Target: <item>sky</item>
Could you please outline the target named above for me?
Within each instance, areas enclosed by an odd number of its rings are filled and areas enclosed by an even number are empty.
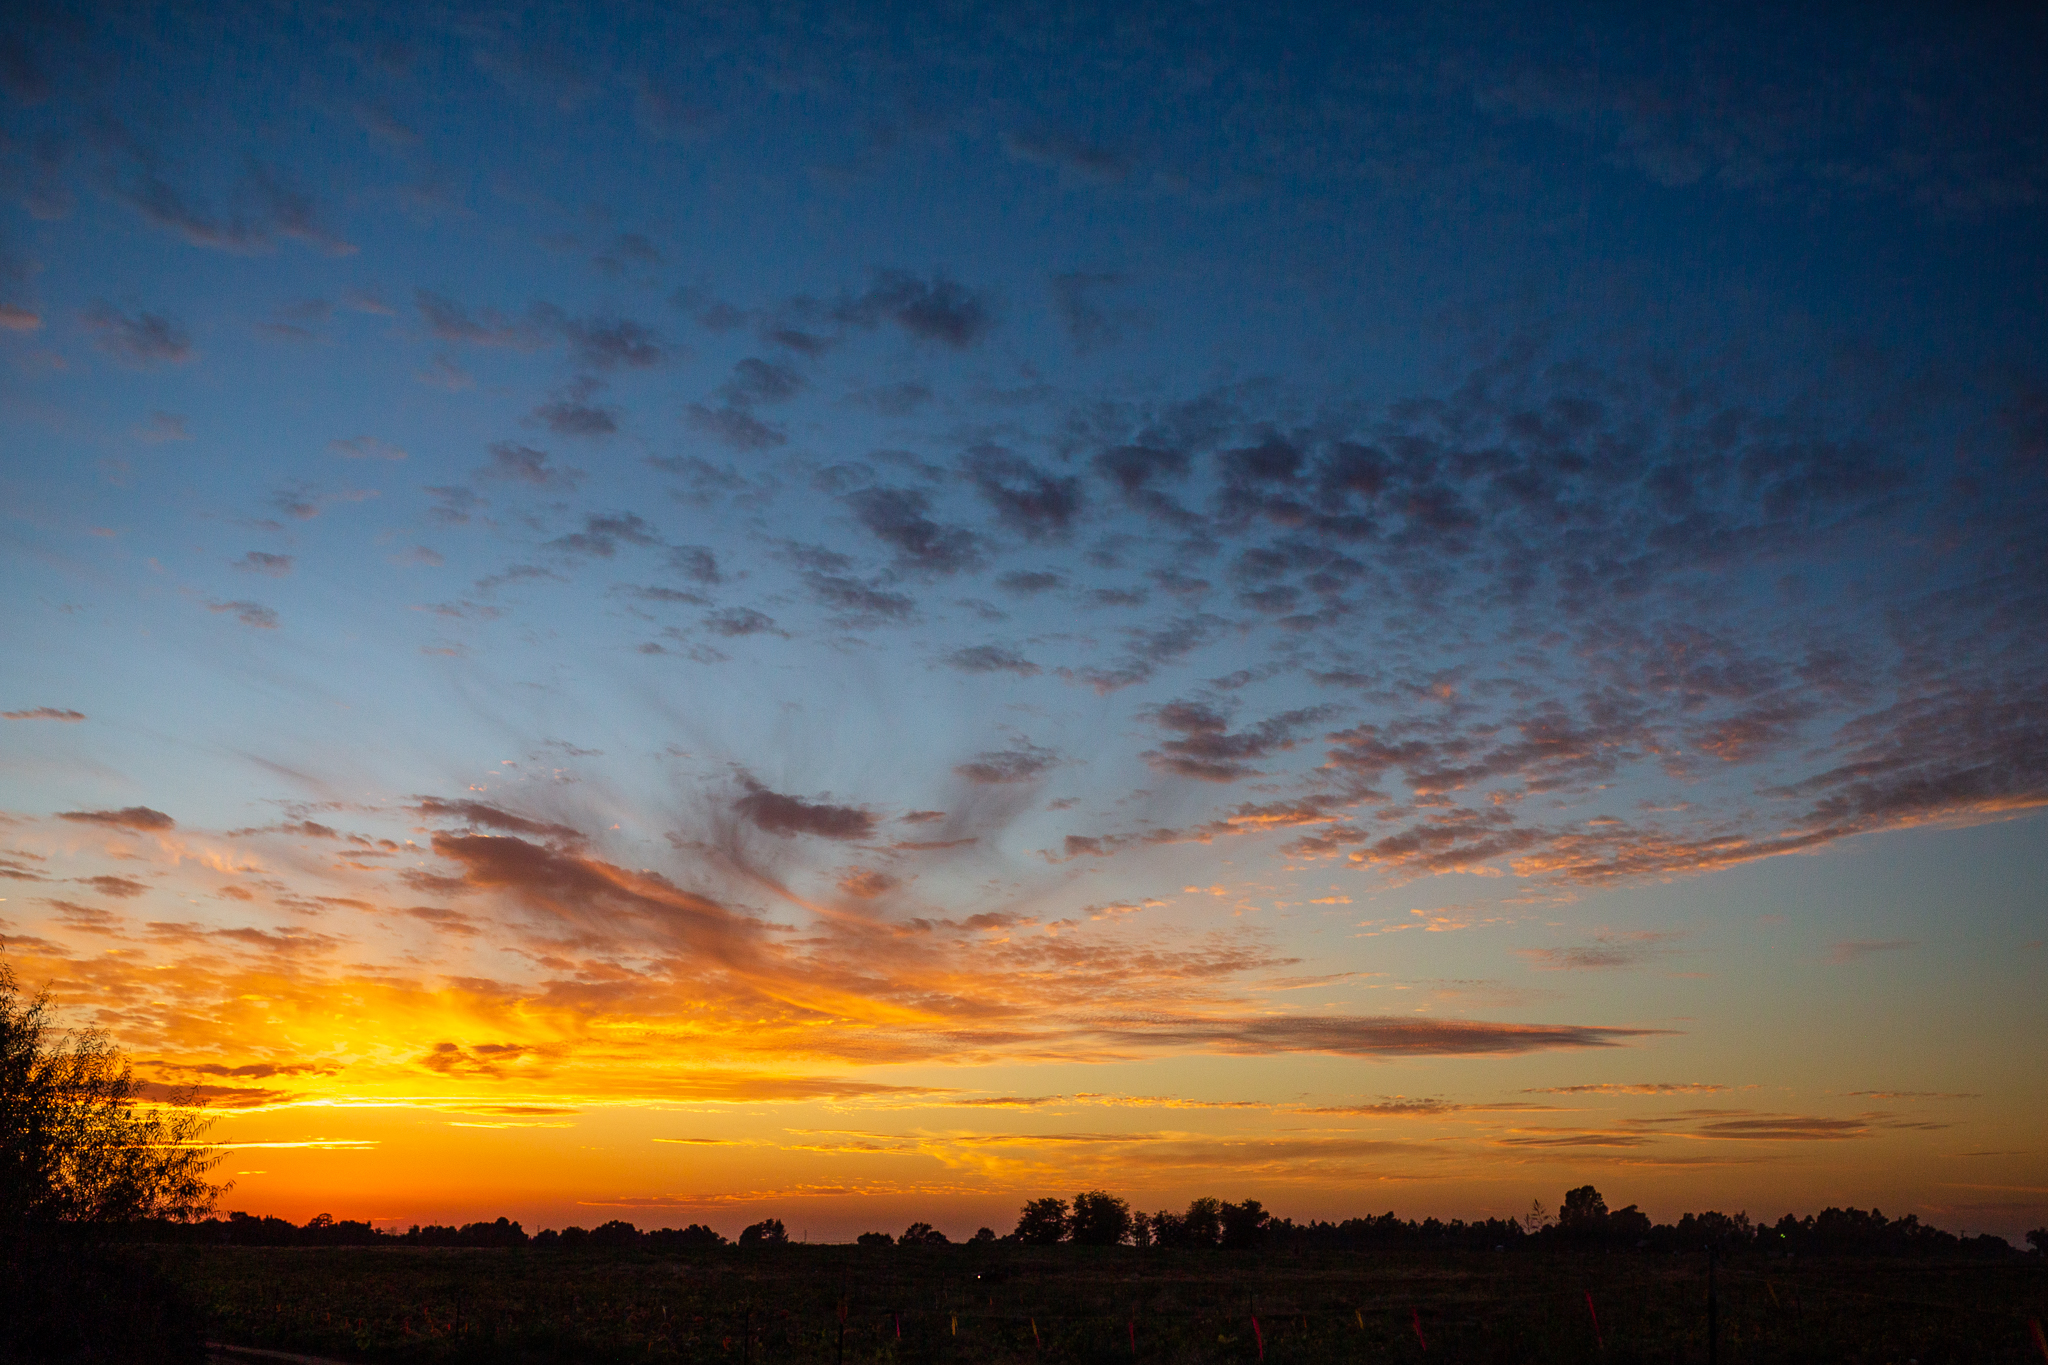
[[[1860,1206],[2009,1237],[2048,1221],[2048,838],[2048,32],[2018,7],[1560,7],[824,5],[31,5],[0,39],[0,962],[126,1053],[150,1096],[205,1099],[235,1208],[293,1218],[739,1227],[769,1215],[815,1241],[927,1220],[955,1236],[1009,1225],[1023,1199],[1107,1187],[1146,1209],[1253,1196],[1284,1216],[1518,1216],[1584,1182],[1654,1215]]]

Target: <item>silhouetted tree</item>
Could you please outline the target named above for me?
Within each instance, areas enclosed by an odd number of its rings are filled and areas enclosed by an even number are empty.
[[[746,1247],[761,1245],[779,1245],[787,1243],[786,1229],[782,1221],[776,1218],[770,1218],[744,1228],[739,1236],[739,1246]]]
[[[1030,1245],[1047,1245],[1059,1243],[1068,1233],[1068,1209],[1065,1201],[1055,1197],[1047,1197],[1031,1201],[1022,1208],[1018,1222],[1012,1236],[1015,1241]]]
[[[2025,1239],[2032,1247],[2036,1253],[2048,1259],[2048,1226],[2028,1231],[2025,1235]]]
[[[1100,1190],[1094,1190],[1075,1195],[1068,1221],[1069,1237],[1074,1244],[1093,1246],[1109,1246],[1122,1244],[1130,1236],[1132,1220],[1127,1201]]]
[[[992,1228],[984,1226],[978,1229],[974,1235],[970,1238],[970,1242],[977,1244],[992,1243],[996,1241],[997,1237]]]
[[[1218,1244],[1222,1229],[1222,1203],[1214,1198],[1203,1197],[1192,1200],[1181,1218],[1182,1245],[1198,1247],[1212,1247]]]
[[[948,1245],[951,1241],[944,1233],[927,1222],[918,1221],[910,1225],[901,1236],[899,1243],[903,1245],[930,1245],[935,1246]]]
[[[1604,1199],[1594,1186],[1590,1184],[1567,1191],[1555,1225],[1561,1233],[1580,1237],[1599,1234],[1605,1231],[1608,1214]]]
[[[1227,1249],[1250,1249],[1262,1244],[1270,1216],[1263,1208],[1259,1200],[1249,1199],[1239,1204],[1225,1203],[1220,1207],[1221,1245]]]
[[[211,1123],[193,1107],[142,1107],[131,1071],[102,1031],[86,1030],[61,1043],[51,1037],[47,992],[22,1003],[13,971],[0,962],[0,1228],[52,1223],[109,1224],[156,1218],[187,1220],[207,1214],[222,1188],[204,1178],[221,1154],[197,1141]]]
[[[858,1235],[856,1242],[858,1246],[866,1248],[876,1248],[889,1247],[895,1245],[895,1240],[892,1235],[885,1232],[869,1231]]]
[[[194,1108],[143,1107],[131,1071],[101,1031],[89,1030],[60,1041],[52,1033],[47,992],[23,1002],[12,969],[0,962],[0,1360],[53,1364],[117,1360],[136,1365],[197,1365],[205,1356],[199,1313],[158,1269],[107,1244],[104,1233],[113,1226],[168,1219],[184,1223],[208,1211],[220,1190],[204,1178],[219,1156],[197,1140],[209,1124]]]

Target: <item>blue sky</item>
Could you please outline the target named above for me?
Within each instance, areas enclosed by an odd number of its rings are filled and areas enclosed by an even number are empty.
[[[676,9],[64,9],[37,10],[1,47],[0,389],[6,957],[173,1087],[200,1084],[249,1142],[315,1143],[241,1179],[251,1207],[397,1217],[807,1207],[827,1228],[923,1208],[970,1221],[1093,1171],[1172,1199],[1218,1187],[1319,1216],[1370,1203],[1496,1213],[1593,1177],[1650,1206],[1857,1200],[2010,1231],[2041,1218],[2039,1014],[2045,459],[2041,33],[2024,16],[1344,10]],[[601,1132],[615,1175],[558,1179],[548,1142]],[[496,1172],[460,1196],[406,1184],[421,1169]]]

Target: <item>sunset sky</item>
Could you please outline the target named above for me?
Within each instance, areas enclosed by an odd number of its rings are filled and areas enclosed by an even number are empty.
[[[815,1241],[927,1219],[954,1236],[1010,1225],[1023,1198],[1105,1186],[1147,1209],[1249,1195],[1288,1217],[1518,1215],[1584,1182],[1662,1219],[1710,1207],[1768,1217],[1848,1203],[2014,1237],[2048,1215],[2048,35],[2039,17],[1860,6],[1765,18],[1727,9],[1183,6],[121,6],[78,3],[0,30],[0,957],[76,1025],[106,1028],[157,1097],[194,1086],[217,1113],[231,1208],[291,1217],[739,1227],[770,1215]]]

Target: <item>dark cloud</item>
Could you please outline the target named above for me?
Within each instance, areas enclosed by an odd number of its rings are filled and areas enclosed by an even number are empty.
[[[993,645],[981,645],[962,648],[944,656],[944,662],[949,666],[963,672],[980,674],[1006,672],[1021,677],[1035,676],[1041,671],[1038,666],[1009,647]]]
[[[1048,287],[1056,313],[1075,351],[1085,354],[1112,344],[1120,338],[1119,322],[1104,307],[1099,296],[1121,283],[1121,277],[1112,273],[1086,272],[1066,272],[1051,276]]]
[[[128,365],[144,368],[162,364],[182,364],[196,358],[190,337],[178,323],[166,315],[144,311],[131,316],[121,312],[103,300],[94,302],[82,315],[82,321],[101,351]]]
[[[606,371],[621,368],[648,369],[663,364],[671,355],[670,347],[659,333],[639,322],[613,317],[575,318],[550,305],[536,307],[535,321],[565,338],[575,364],[588,369]]]
[[[149,890],[148,884],[131,878],[112,875],[102,875],[80,879],[81,884],[88,885],[101,894],[121,899],[133,898]]]
[[[355,254],[356,248],[323,222],[316,200],[274,167],[248,159],[234,191],[235,208],[223,214],[207,206],[190,191],[173,184],[160,156],[152,146],[116,124],[101,124],[96,137],[107,159],[103,185],[108,193],[151,226],[178,236],[190,245],[238,254],[269,251],[282,239],[291,240],[333,257]]]
[[[996,581],[999,587],[1007,591],[1028,596],[1063,587],[1066,581],[1060,574],[1044,571],[1019,571],[1004,572]]]
[[[611,435],[617,431],[615,410],[592,405],[574,398],[561,398],[534,408],[533,418],[556,434],[583,437]]]
[[[963,464],[979,495],[995,510],[1000,523],[1032,540],[1063,538],[1084,504],[1080,480],[1073,476],[1056,476],[1045,473],[1021,457],[999,447],[984,446],[972,451]]]
[[[0,712],[0,719],[15,720],[46,720],[67,723],[84,722],[87,718],[86,714],[72,709],[41,706],[24,710]]]
[[[1227,717],[1204,704],[1188,701],[1174,701],[1151,709],[1145,714],[1156,726],[1179,735],[1142,755],[1153,768],[1179,776],[1214,782],[1230,782],[1257,772],[1254,763],[1274,753],[1292,749],[1302,729],[1327,719],[1334,708],[1323,707],[1295,710],[1271,717],[1243,731],[1230,732]]]
[[[871,837],[877,818],[861,808],[811,801],[774,792],[750,779],[743,779],[747,792],[734,803],[734,810],[764,832],[784,837],[805,834],[836,840],[859,840]]]
[[[275,629],[280,625],[278,616],[274,609],[253,602],[238,600],[206,603],[209,611],[234,615],[243,625],[258,629]]]
[[[1228,623],[1203,613],[1173,619],[1158,627],[1139,627],[1124,631],[1128,649],[1120,659],[1107,668],[1090,667],[1077,670],[1074,676],[1102,695],[1149,681],[1161,667],[1185,657],[1212,639]]]
[[[637,514],[620,512],[606,515],[592,514],[585,516],[584,529],[547,542],[547,547],[568,554],[594,556],[607,559],[614,557],[619,545],[657,546],[662,544],[658,531]]]
[[[913,489],[873,488],[852,493],[844,499],[865,529],[896,550],[899,564],[908,569],[931,574],[951,574],[977,567],[982,560],[979,539],[964,528],[941,525],[926,515],[931,505],[928,495]]]
[[[746,408],[755,404],[783,402],[795,396],[807,386],[804,376],[787,363],[766,361],[756,357],[749,357],[735,363],[731,376],[719,390],[719,396],[728,406]]]
[[[670,569],[686,579],[707,585],[716,585],[724,581],[716,557],[710,549],[700,546],[670,546],[667,562]]]
[[[1085,139],[1060,129],[1045,128],[1004,133],[1004,147],[1013,158],[1104,184],[1120,182],[1129,176],[1133,167],[1132,159],[1124,152]]]
[[[686,409],[685,420],[694,429],[736,450],[747,452],[757,452],[785,444],[788,438],[783,430],[756,417],[752,413],[730,405],[712,408],[693,402]]]
[[[811,572],[804,574],[804,583],[815,600],[841,614],[847,622],[857,624],[880,624],[910,620],[916,613],[916,603],[909,595],[845,575]]]
[[[1058,755],[1051,750],[1026,743],[1016,748],[985,752],[968,762],[956,766],[953,771],[970,782],[982,785],[996,785],[1036,781],[1058,764]]]
[[[480,501],[477,494],[466,486],[450,485],[446,486],[428,486],[421,490],[435,497],[435,504],[427,510],[427,516],[436,522],[447,526],[467,524]],[[532,452],[541,458],[533,472],[544,472],[546,456],[540,452]]]
[[[291,573],[294,563],[293,556],[257,551],[249,551],[231,565],[238,570],[274,577],[284,577]]]
[[[1313,1052],[1347,1056],[1519,1055],[1543,1050],[1615,1047],[1665,1032],[1661,1030],[1589,1026],[1494,1023],[1465,1020],[1419,1019],[1412,1016],[1353,1016],[1339,1017],[1222,1020],[1167,1020],[1104,1026],[1103,1035],[1116,1042],[1142,1047],[1248,1055]]]
[[[115,810],[58,812],[57,818],[69,821],[94,824],[143,832],[165,831],[175,827],[175,821],[165,813],[147,807],[136,806]]]
[[[902,271],[879,271],[869,289],[858,295],[843,297],[831,312],[835,321],[870,328],[887,319],[916,337],[963,349],[979,341],[995,324],[988,299],[936,273],[928,283]]]
[[[748,608],[732,607],[705,616],[703,623],[705,628],[722,637],[735,638],[759,634],[781,634],[772,618],[758,611]]]
[[[424,819],[456,821],[466,828],[487,828],[579,845],[584,837],[574,827],[560,823],[533,820],[488,803],[465,799],[451,801],[429,796],[415,797],[415,804],[409,808]]]
[[[933,391],[924,383],[907,380],[855,390],[848,394],[845,401],[852,406],[869,410],[886,417],[905,417],[934,399]]]
[[[1519,955],[1541,970],[1598,970],[1639,966],[1667,950],[1666,946],[1680,935],[1648,931],[1627,934],[1598,936],[1591,945],[1525,949],[1517,950]]]
[[[415,292],[415,304],[431,335],[438,339],[481,347],[533,352],[547,343],[542,326],[533,320],[509,318],[493,309],[483,309],[474,314],[457,302],[424,289]]]
[[[501,441],[487,447],[492,463],[481,472],[481,477],[522,483],[545,488],[571,489],[584,478],[581,471],[552,464],[548,453],[517,442]],[[444,495],[446,490],[428,490]]]

